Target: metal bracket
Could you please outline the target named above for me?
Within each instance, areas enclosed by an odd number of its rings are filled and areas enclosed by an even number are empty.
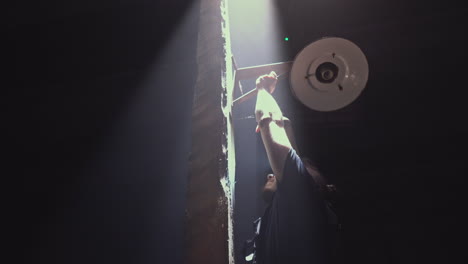
[[[254,89],[244,94],[242,90],[240,85],[240,81],[257,77],[261,75],[267,74],[272,71],[276,72],[278,76],[284,76],[284,74],[290,71],[293,63],[293,61],[289,61],[287,62],[282,62],[270,64],[240,68],[235,67],[234,78],[234,91],[239,88],[242,95],[233,101],[234,105],[238,104],[248,99],[257,93],[255,89]]]

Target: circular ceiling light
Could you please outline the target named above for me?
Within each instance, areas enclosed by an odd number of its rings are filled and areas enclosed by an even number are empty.
[[[365,87],[368,79],[368,64],[365,56],[358,46],[346,39],[334,37],[330,37],[321,39],[310,44],[300,51],[293,62],[290,74],[291,89],[296,98],[305,105],[313,110],[322,111],[333,111],[344,107],[353,102],[360,94]]]

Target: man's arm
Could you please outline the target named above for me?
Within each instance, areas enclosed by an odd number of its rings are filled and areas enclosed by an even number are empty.
[[[287,117],[283,116],[284,125],[286,133],[292,147],[296,152],[299,156],[301,156],[299,152],[295,138],[294,133],[291,122]]]
[[[258,90],[255,113],[258,125],[271,167],[278,181],[282,182],[284,163],[287,155],[292,146],[285,129],[285,125],[282,113],[277,103],[271,94],[274,91],[276,83],[276,75],[273,71],[270,75],[260,77],[257,81],[257,88]]]

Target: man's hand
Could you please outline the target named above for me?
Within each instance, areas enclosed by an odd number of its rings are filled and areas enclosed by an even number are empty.
[[[265,89],[271,94],[273,93],[276,88],[277,80],[277,74],[273,71],[269,73],[271,74],[259,76],[256,82],[256,89],[260,89],[264,88]]]

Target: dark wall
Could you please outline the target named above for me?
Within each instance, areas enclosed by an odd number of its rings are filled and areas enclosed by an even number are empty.
[[[7,135],[10,176],[13,180],[11,200],[15,234],[11,241],[20,252],[15,258],[23,258],[25,263],[181,263],[183,254],[183,237],[187,165],[190,149],[190,123],[193,89],[196,77],[196,51],[198,27],[198,1],[69,1],[65,3],[23,2],[9,6],[2,31],[6,45],[2,58],[8,69],[3,87],[7,95],[2,98],[8,116],[4,125]]]

